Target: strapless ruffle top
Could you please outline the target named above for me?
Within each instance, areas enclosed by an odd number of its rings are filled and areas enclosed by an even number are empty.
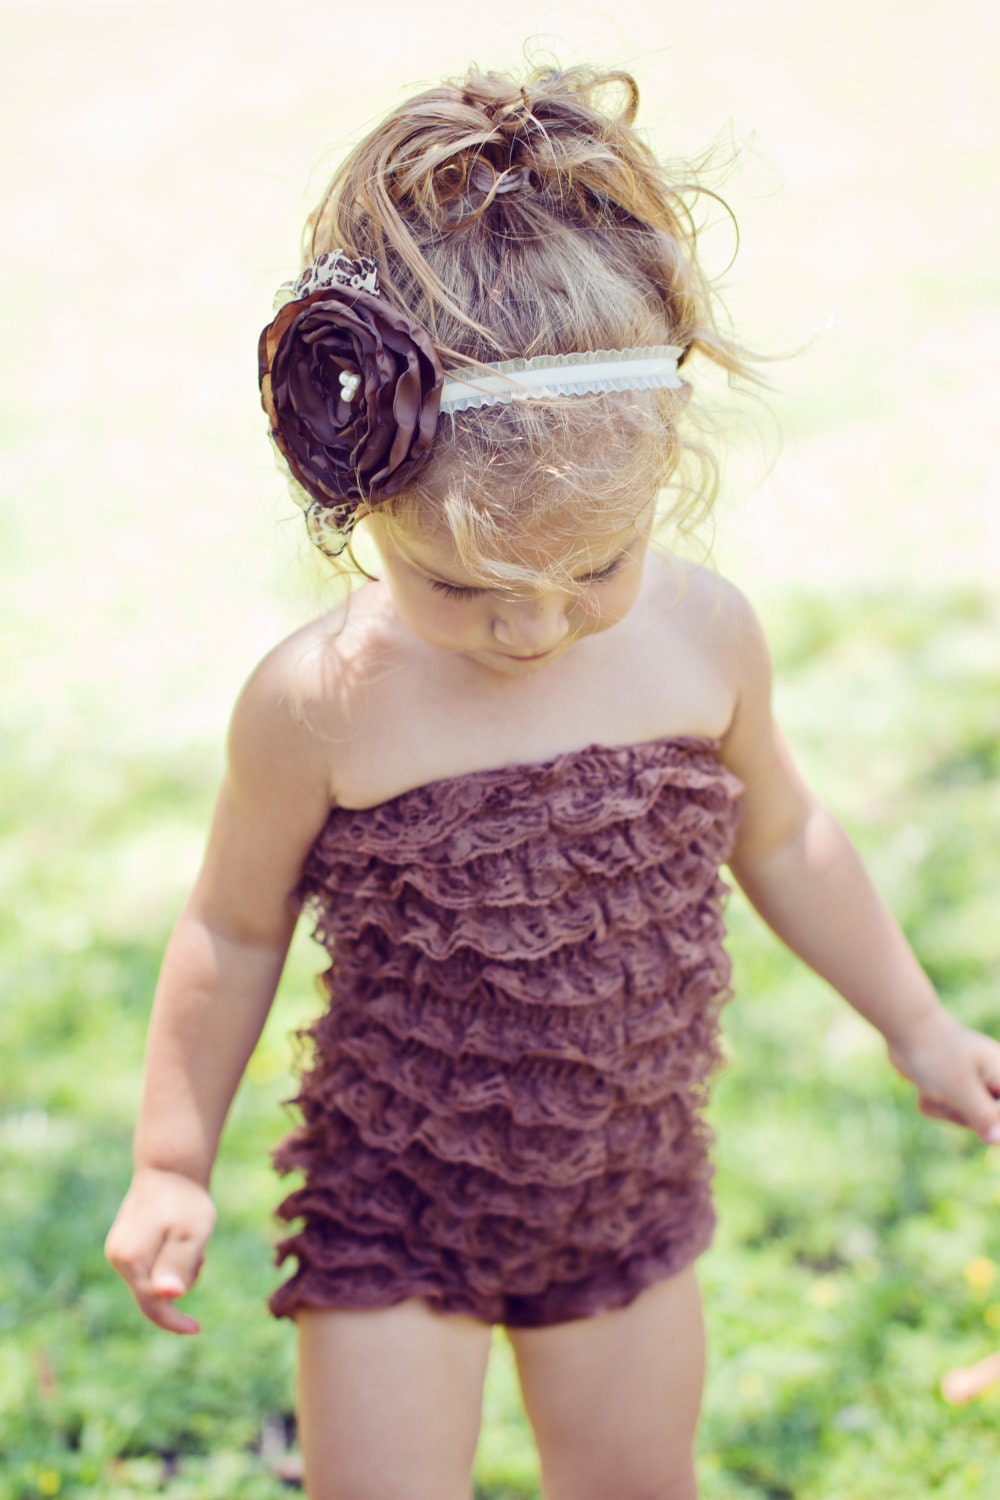
[[[740,783],[719,762],[715,740],[689,737],[574,750],[543,763],[516,764],[424,785],[367,810],[333,809],[311,852],[298,893],[331,960],[323,980],[330,1006],[308,1032],[310,1057],[297,1100],[302,1122],[276,1152],[278,1169],[305,1175],[277,1212],[304,1224],[279,1245],[279,1261],[294,1255],[298,1269],[270,1301],[276,1315],[290,1315],[303,1305],[368,1308],[423,1295],[438,1309],[516,1326],[552,1323],[622,1305],[655,1280],[684,1268],[712,1238],[710,1134],[701,1117],[710,1077],[718,1062],[718,1011],[730,981],[723,941],[721,868],[731,849],[740,809]]]

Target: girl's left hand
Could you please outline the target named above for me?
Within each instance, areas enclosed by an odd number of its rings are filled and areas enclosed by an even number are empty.
[[[985,1035],[966,1028],[941,1007],[936,1007],[889,1044],[889,1059],[898,1072],[917,1087],[919,1110],[926,1116],[959,1124],[973,1130],[988,1145],[1000,1145],[1000,1044]]]

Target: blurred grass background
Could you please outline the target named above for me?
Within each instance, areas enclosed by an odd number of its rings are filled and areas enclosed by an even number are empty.
[[[807,773],[852,830],[947,1001],[969,1022],[996,1029],[999,656],[995,580],[1000,554],[997,459],[999,11],[982,0],[846,0],[836,7],[706,0],[701,5],[529,6],[463,13],[439,0],[372,10],[256,0],[0,0],[4,358],[0,365],[0,647],[3,663],[0,882],[0,1500],[50,1495],[274,1498],[291,1427],[292,1332],[266,1318],[274,1184],[266,1153],[285,1127],[290,1030],[315,1007],[315,952],[301,939],[233,1117],[216,1180],[221,1224],[193,1307],[207,1330],[199,1340],[175,1341],[142,1324],[101,1258],[102,1239],[125,1187],[145,1019],[163,940],[197,863],[230,704],[241,680],[274,639],[324,607],[325,588],[271,463],[257,404],[254,347],[275,287],[296,267],[299,227],[342,149],[407,90],[476,61],[515,66],[528,37],[537,56],[625,63],[638,75],[651,140],[670,155],[696,153],[715,137],[736,160],[723,185],[742,228],[740,255],[723,279],[735,323],[759,349],[806,352],[774,368],[773,422],[739,421],[716,525],[714,559],[759,602],[779,659],[779,708]],[[943,1369],[982,1356],[1000,1336],[997,1155],[918,1117],[868,1030],[775,946],[735,896],[731,908],[738,999],[726,1013],[732,1065],[716,1089],[721,1235],[703,1265],[713,1355],[700,1448],[705,1499],[859,1500],[906,1492],[963,1500],[992,1494],[998,1403],[950,1411],[935,1393]],[[536,1471],[505,1341],[497,1336],[477,1471],[479,1500],[537,1497]],[[734,246],[721,214],[704,241],[720,274]]]

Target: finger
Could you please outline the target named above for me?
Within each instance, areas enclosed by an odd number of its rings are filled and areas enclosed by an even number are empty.
[[[157,1295],[148,1291],[137,1291],[133,1294],[140,1310],[149,1321],[168,1332],[184,1335],[200,1334],[201,1327],[197,1320],[175,1307],[171,1297]]]
[[[1000,1106],[988,1086],[981,1081],[966,1110],[966,1121],[987,1145],[1000,1145]]]
[[[116,1221],[106,1239],[104,1248],[106,1258],[115,1271],[125,1280],[135,1295],[136,1286],[149,1280],[148,1274],[159,1246],[158,1240],[150,1246]]]
[[[1000,1105],[976,1069],[976,1074],[947,1101],[933,1096],[921,1095],[919,1105],[921,1112],[930,1117],[952,1121],[971,1129],[986,1143],[992,1145],[1000,1143]]]
[[[151,1283],[150,1253],[136,1247],[120,1232],[113,1229],[106,1243],[106,1254],[110,1263],[128,1284],[137,1305],[144,1316],[157,1326],[174,1333],[191,1334],[200,1332],[200,1325],[192,1318],[173,1307],[173,1297],[183,1294],[184,1287],[174,1293],[168,1281],[166,1290],[154,1290]]]
[[[921,1095],[918,1100],[918,1109],[925,1117],[961,1125],[965,1124],[964,1118],[942,1101],[926,1095]]]
[[[951,1371],[941,1381],[941,1392],[945,1400],[954,1405],[965,1404],[981,1394],[992,1384],[1000,1378],[1000,1355],[995,1354],[972,1366]]]
[[[993,1038],[974,1032],[973,1037],[974,1056],[978,1083],[975,1114],[970,1116],[970,1124],[987,1144],[994,1145],[1000,1144],[1000,1047]]]
[[[201,1237],[187,1234],[168,1234],[161,1245],[145,1285],[141,1288],[142,1300],[140,1304],[145,1315],[159,1326],[178,1334],[194,1334],[200,1332],[198,1321],[174,1306],[175,1301],[189,1292],[195,1284],[204,1260],[204,1242]]]
[[[988,1039],[983,1040],[990,1041],[990,1045],[984,1052],[980,1065],[980,1075],[987,1090],[994,1100],[1000,1100],[1000,1047]]]
[[[204,1241],[202,1237],[186,1233],[168,1233],[159,1248],[149,1275],[149,1286],[156,1295],[172,1299],[185,1295],[194,1285],[204,1260]]]

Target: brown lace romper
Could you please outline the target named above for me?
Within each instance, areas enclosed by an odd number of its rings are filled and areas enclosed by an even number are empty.
[[[279,1217],[305,1225],[280,1243],[278,1259],[297,1256],[298,1269],[270,1300],[273,1313],[287,1317],[304,1305],[374,1309],[419,1294],[438,1310],[517,1327],[557,1323],[625,1305],[649,1284],[680,1271],[708,1246],[713,1232],[708,1131],[700,1116],[717,1059],[717,1014],[730,977],[723,942],[721,865],[730,851],[739,811],[740,783],[718,763],[716,741],[688,736],[621,747],[591,746],[544,763],[514,765],[424,785],[368,810],[333,810],[307,861],[299,892],[332,959],[324,980],[332,1006],[309,1031],[314,1053],[297,1099],[304,1121],[276,1152],[278,1170],[304,1172],[304,1182],[280,1204]]]

